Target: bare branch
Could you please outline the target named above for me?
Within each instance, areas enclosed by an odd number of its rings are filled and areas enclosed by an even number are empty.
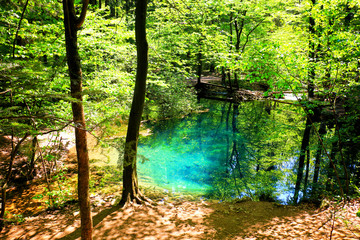
[[[6,92],[11,92],[12,90],[13,89],[8,89],[8,90],[1,92],[0,91],[0,95],[3,94],[8,93]]]
[[[249,37],[252,32],[255,31],[255,30],[259,25],[265,21],[265,18],[263,19],[252,29],[250,31],[247,35],[246,38],[246,42],[244,44],[241,52],[244,52],[246,46],[249,40]]]

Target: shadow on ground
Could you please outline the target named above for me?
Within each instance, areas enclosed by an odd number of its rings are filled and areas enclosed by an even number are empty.
[[[330,205],[327,209],[316,210],[310,206],[304,205],[299,207],[291,206],[284,206],[267,202],[252,202],[228,203],[206,202],[177,202],[154,205],[135,205],[124,208],[116,206],[102,211],[94,217],[94,239],[104,240],[108,239],[125,240],[134,239],[149,240],[154,239],[159,240],[172,239],[176,240],[191,239],[306,239],[329,239],[330,235],[335,239],[359,239],[360,233],[360,218],[356,217],[356,213],[360,205],[358,199],[343,205]],[[30,220],[23,224],[9,228],[0,236],[1,239],[76,239],[80,237],[78,217],[74,217],[73,209],[67,213],[48,215],[36,220]]]

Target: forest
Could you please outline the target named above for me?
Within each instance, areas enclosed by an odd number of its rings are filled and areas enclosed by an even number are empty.
[[[231,0],[217,1],[195,0],[18,0],[0,0],[0,239],[278,239],[360,239],[360,4],[358,0]]]

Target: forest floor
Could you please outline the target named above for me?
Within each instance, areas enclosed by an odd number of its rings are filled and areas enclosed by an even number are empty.
[[[126,208],[110,207],[94,213],[94,239],[115,239],[119,240],[136,239],[157,240],[164,239],[217,239],[221,240],[226,239],[360,239],[360,218],[356,216],[360,203],[360,199],[351,201],[346,204],[330,204],[318,210],[311,205],[289,206],[284,206],[268,202],[254,202],[250,201],[229,203],[225,202],[201,201],[186,201],[160,202],[148,205],[130,205]],[[42,212],[36,216],[27,218],[24,223],[6,227],[0,236],[0,239],[42,239],[79,239],[79,216],[76,203],[65,207],[60,210],[46,211]]]

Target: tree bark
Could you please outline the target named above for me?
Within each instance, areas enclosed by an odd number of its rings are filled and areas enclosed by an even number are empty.
[[[313,99],[314,95],[314,87],[315,73],[316,53],[314,37],[315,35],[315,20],[310,14],[309,21],[309,35],[310,33],[309,42],[309,61],[310,67],[309,65],[308,80],[308,97]],[[312,6],[314,6],[316,2],[315,0],[312,0]]]
[[[318,188],[317,183],[319,178],[320,172],[321,155],[322,151],[322,147],[321,143],[323,136],[326,132],[326,127],[325,123],[321,122],[319,130],[319,142],[317,147],[315,159],[315,163],[313,179],[312,194],[313,196],[316,195],[317,190]]]
[[[298,169],[297,175],[297,179],[295,187],[294,197],[293,200],[296,204],[299,196],[300,188],[303,176],[303,171],[304,169],[306,152],[309,145],[310,134],[311,126],[311,122],[309,116],[307,119],[305,128],[302,141],[300,153]]]
[[[197,62],[198,66],[197,67],[197,76],[198,74],[197,85],[199,86],[201,85],[201,81],[202,69],[202,58],[201,45],[201,41],[199,41],[199,48],[200,48],[198,53],[197,56]]]
[[[1,189],[1,200],[0,205],[1,203],[0,212],[0,232],[1,232],[4,226],[4,220],[6,209],[6,193],[9,181],[12,174],[12,170],[14,161],[17,153],[18,153],[20,146],[26,139],[29,135],[29,133],[26,133],[22,139],[14,146],[14,142],[12,140],[12,151],[10,155],[10,160],[8,169],[6,177],[3,182]]]
[[[121,204],[131,201],[135,201],[140,204],[143,199],[138,187],[136,160],[139,131],[145,98],[146,88],[146,82],[148,67],[148,44],[146,38],[146,22],[147,0],[139,0],[136,2],[135,19],[135,29],[137,52],[137,67],[135,88],[129,119],[129,123],[126,137],[124,158],[123,175],[123,188]]]
[[[304,198],[308,197],[307,196],[307,191],[308,183],[310,163],[310,149],[308,148],[306,152],[306,166],[305,171],[304,188]]]
[[[238,24],[238,19],[234,20],[234,24],[236,36],[236,40],[235,49],[237,54],[236,59],[238,62],[239,60],[239,56],[243,53],[238,50],[240,50],[241,36],[243,31],[245,18],[246,16],[247,11],[243,11],[242,13],[242,17],[241,22],[239,27]],[[234,76],[234,85],[237,90],[239,89],[239,85],[237,71],[235,71]]]
[[[63,0],[64,18],[67,61],[71,85],[71,96],[75,99],[72,103],[73,120],[75,125],[75,137],[78,165],[78,196],[80,209],[81,223],[81,239],[86,240],[92,239],[92,222],[89,191],[89,159],[87,145],[86,129],[83,105],[82,102],[82,75],[77,43],[77,32],[85,20],[86,12],[88,4],[88,0],[83,0],[82,10],[79,18],[75,13],[74,0]]]
[[[18,24],[16,32],[13,43],[13,48],[12,57],[15,58],[15,52],[16,42],[20,28],[21,28],[21,23],[24,17],[24,14],[26,10],[29,0],[26,0],[25,5],[24,5],[22,13]]]

